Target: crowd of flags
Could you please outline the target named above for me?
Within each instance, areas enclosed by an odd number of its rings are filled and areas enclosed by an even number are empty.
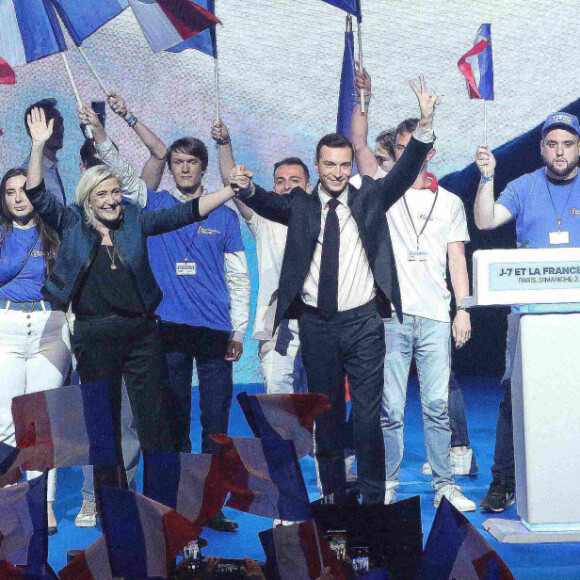
[[[295,439],[305,454],[312,450],[314,420],[317,414],[328,410],[327,398],[314,394],[280,395],[250,395],[241,392],[239,398],[257,438],[234,438],[223,435],[213,436],[223,449],[216,455],[146,451],[144,455],[144,494],[105,486],[99,491],[100,513],[103,535],[59,572],[61,580],[101,580],[113,577],[168,578],[171,565],[181,550],[201,533],[203,523],[220,511],[224,505],[251,514],[284,520],[289,523],[260,533],[270,577],[281,580],[315,580],[327,567],[338,580],[344,578],[344,572],[329,544],[315,523],[296,451]],[[107,383],[90,383],[14,398],[13,413],[16,429],[19,434],[17,448],[2,444],[0,460],[1,472],[5,475],[18,466],[45,471],[39,478],[0,489],[0,578],[48,579],[48,544],[46,507],[47,469],[60,466],[115,463],[106,448],[114,449],[110,390]],[[504,562],[468,521],[445,500],[439,509],[426,546],[421,578],[438,579],[511,580],[512,576]],[[59,395],[66,394],[66,413],[55,413]],[[374,571],[373,578],[389,578],[384,569],[378,577]]]

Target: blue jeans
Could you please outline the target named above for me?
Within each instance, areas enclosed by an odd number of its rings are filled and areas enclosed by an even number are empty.
[[[448,408],[451,432],[451,446],[456,447],[469,446],[470,442],[469,437],[463,397],[461,388],[452,371],[449,382],[449,410]]]
[[[395,317],[385,320],[386,351],[381,415],[381,419],[385,448],[387,489],[397,487],[404,448],[403,425],[407,386],[411,360],[415,357],[419,381],[424,427],[424,436],[427,458],[433,470],[433,487],[437,489],[453,482],[450,467],[450,450],[451,432],[448,413],[448,392],[450,372],[451,343],[450,338],[450,323],[433,320],[417,316],[405,315],[402,325]]]

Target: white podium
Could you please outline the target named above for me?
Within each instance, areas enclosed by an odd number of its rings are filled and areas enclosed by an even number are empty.
[[[500,541],[514,543],[558,542],[580,541],[580,248],[551,248],[546,249],[489,250],[475,251],[473,258],[473,306],[520,305],[520,324],[511,378],[516,476],[516,493],[518,521],[495,518],[485,520],[483,527]]]

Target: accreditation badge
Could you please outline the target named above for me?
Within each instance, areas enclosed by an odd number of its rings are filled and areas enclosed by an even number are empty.
[[[562,231],[558,230],[558,231],[549,232],[549,241],[550,245],[555,245],[570,244],[570,236],[568,231]]]
[[[196,275],[196,262],[176,262],[176,276],[191,276]]]
[[[410,250],[408,254],[408,260],[411,261],[426,261],[429,259],[428,255],[426,251],[418,250]]]

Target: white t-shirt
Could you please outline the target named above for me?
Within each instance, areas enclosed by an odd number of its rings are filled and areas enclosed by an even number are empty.
[[[395,257],[404,313],[446,322],[450,321],[449,311],[451,294],[447,286],[446,272],[447,268],[447,244],[455,242],[469,242],[469,237],[464,206],[459,197],[439,186],[437,199],[428,223],[419,238],[419,250],[427,252],[428,259],[423,261],[409,261],[409,250],[417,250],[417,234],[422,230],[437,195],[432,189],[409,189],[404,196],[393,205],[387,213],[387,218]],[[409,210],[405,207],[405,199]],[[411,224],[411,217],[415,227]]]
[[[251,218],[247,223],[255,239],[259,274],[259,286],[256,311],[252,337],[257,340],[270,340],[273,335],[273,326],[277,303],[277,295],[287,235],[287,226],[265,219],[254,212]],[[298,325],[296,320],[290,320],[288,326],[291,331],[298,332]]]

